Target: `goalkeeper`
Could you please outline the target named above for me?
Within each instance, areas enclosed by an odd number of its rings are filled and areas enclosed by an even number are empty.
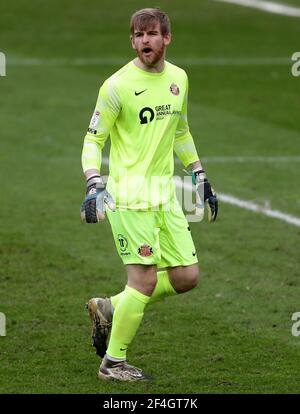
[[[132,46],[138,56],[106,80],[101,87],[95,109],[83,145],[82,164],[87,184],[87,193],[81,209],[82,219],[89,223],[96,223],[105,218],[105,213],[109,220],[117,250],[126,268],[127,283],[123,291],[109,298],[91,298],[87,305],[93,325],[93,344],[102,360],[98,374],[99,378],[126,381],[144,380],[148,378],[141,369],[127,363],[126,353],[140,325],[147,304],[154,302],[161,298],[186,292],[195,287],[199,278],[198,261],[189,226],[175,195],[175,188],[173,180],[174,162],[174,150],[182,163],[191,173],[202,201],[208,205],[209,219],[215,221],[217,214],[217,199],[203,171],[187,122],[188,79],[185,71],[165,60],[166,47],[171,41],[169,17],[159,9],[148,8],[133,13],[130,24]],[[109,135],[111,140],[108,182],[104,183],[100,173],[103,147]]]

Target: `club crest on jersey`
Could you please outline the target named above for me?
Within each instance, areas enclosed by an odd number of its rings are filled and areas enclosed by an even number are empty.
[[[99,111],[95,111],[93,114],[90,125],[90,128],[91,126],[94,130],[97,127],[100,115],[100,112]]]
[[[148,245],[147,244],[143,244],[138,250],[138,254],[143,257],[148,257],[152,255],[153,253],[153,249]]]
[[[180,93],[179,87],[174,83],[172,83],[170,87],[170,91],[173,95],[178,96]]]

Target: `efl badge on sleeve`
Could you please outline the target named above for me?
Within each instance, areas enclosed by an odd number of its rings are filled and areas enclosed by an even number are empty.
[[[100,112],[99,111],[95,111],[93,114],[90,125],[91,128],[96,129],[96,127],[97,127],[100,115]]]

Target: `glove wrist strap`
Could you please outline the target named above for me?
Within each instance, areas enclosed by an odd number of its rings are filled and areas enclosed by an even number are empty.
[[[103,184],[103,182],[101,176],[97,174],[90,176],[87,180],[86,182],[87,188],[91,187],[92,185]]]
[[[192,172],[196,182],[202,182],[206,180],[207,180],[206,173],[205,175],[205,170],[201,169],[202,170],[193,170],[193,172]]]

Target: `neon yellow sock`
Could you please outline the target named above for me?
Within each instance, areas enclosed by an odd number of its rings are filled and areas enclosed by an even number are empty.
[[[177,294],[177,293],[171,284],[169,279],[168,272],[166,271],[161,271],[157,272],[157,282],[156,286],[148,303],[152,303],[157,301],[164,297],[169,296],[171,296]],[[119,301],[122,296],[124,291],[123,291],[118,294],[110,298],[113,307],[116,308],[117,305]]]
[[[146,304],[150,301],[150,297],[145,295],[138,291],[126,285],[125,289],[119,299],[113,315],[113,321],[111,334],[107,351],[107,355],[119,359],[126,359],[126,351],[133,339],[139,327],[143,317]]]

